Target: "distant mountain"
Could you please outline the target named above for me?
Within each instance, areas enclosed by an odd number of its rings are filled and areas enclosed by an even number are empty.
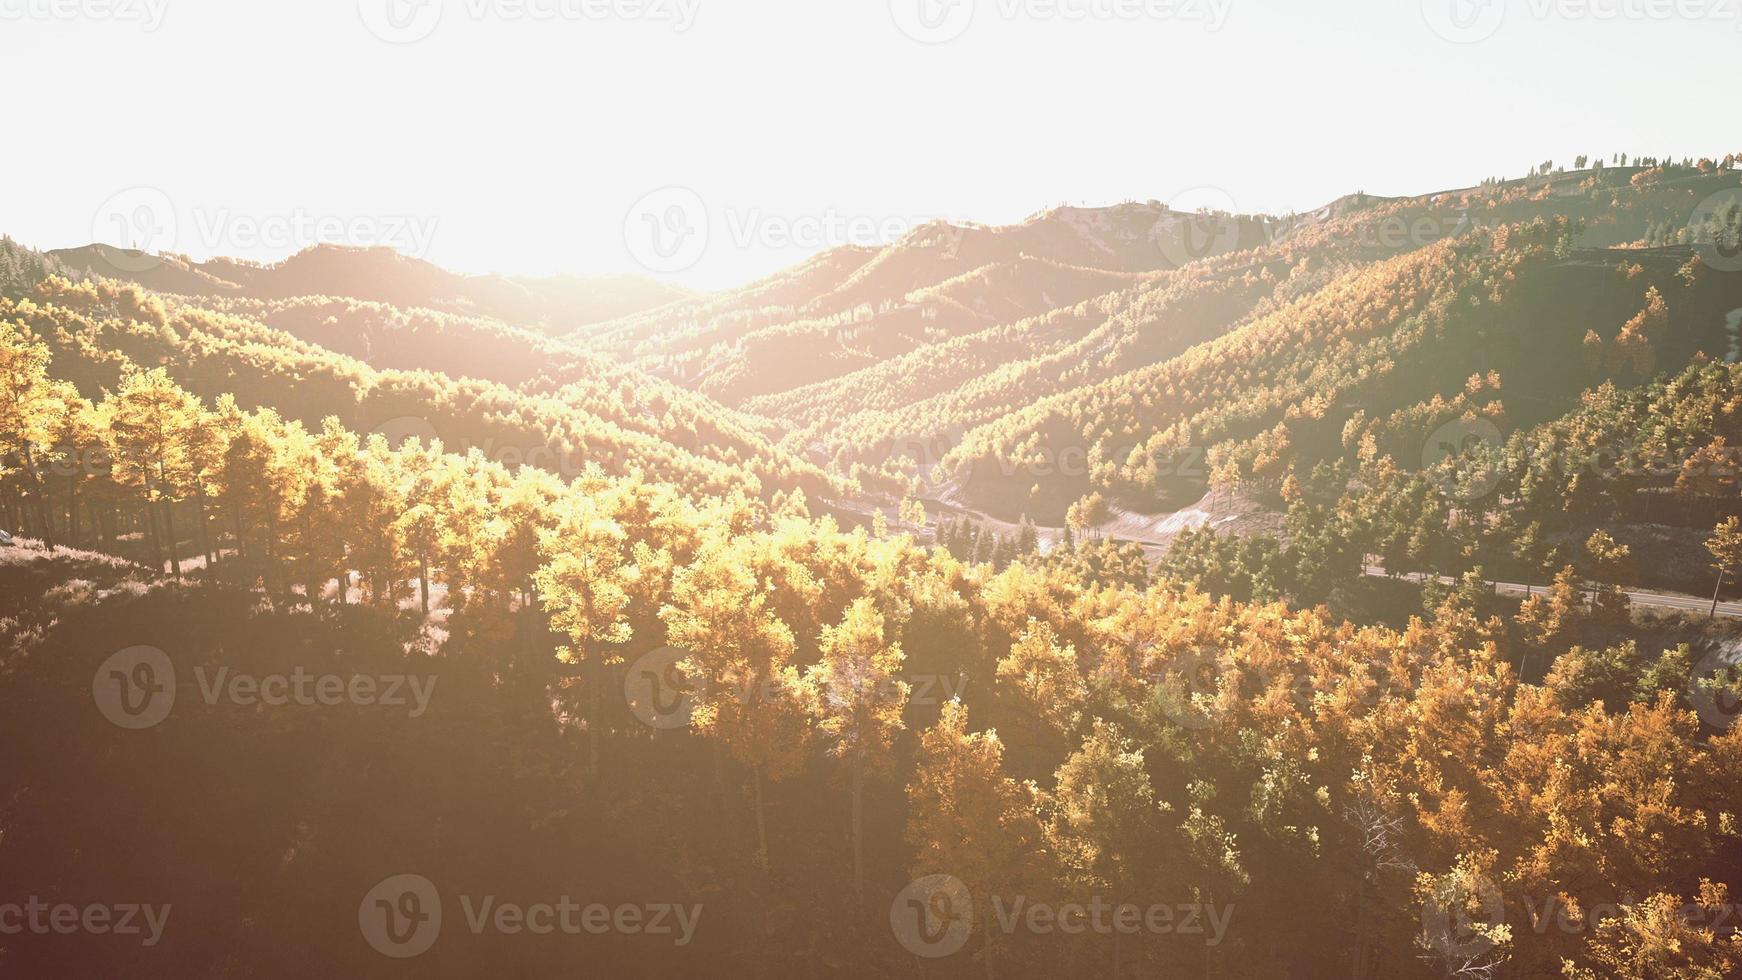
[[[743,288],[692,299],[583,329],[576,338],[733,404],[831,380],[923,347],[1080,303],[1195,263],[1259,245],[1271,235],[1275,218],[1187,213],[1151,201],[1098,208],[1056,207],[1010,227],[929,222],[884,248],[842,247]]]
[[[565,276],[540,278],[461,275],[386,247],[313,246],[273,265],[223,258],[200,262],[175,254],[155,255],[94,243],[85,247],[50,251],[49,255],[70,267],[96,275],[135,282],[153,290],[193,296],[234,296],[257,299],[315,296],[341,297],[451,313],[487,316],[555,335],[664,305],[691,295],[679,287],[636,276],[582,278]]]

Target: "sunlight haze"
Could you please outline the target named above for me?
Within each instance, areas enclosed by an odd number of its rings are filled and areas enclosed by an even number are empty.
[[[4,203],[8,232],[28,246],[60,249],[99,238],[125,245],[109,209],[172,206],[174,251],[275,261],[319,239],[393,246],[465,272],[605,274],[647,272],[706,289],[738,284],[837,244],[880,244],[931,218],[1006,224],[1059,204],[1106,205],[1126,199],[1231,203],[1244,212],[1308,210],[1354,190],[1391,195],[1432,191],[1579,155],[1701,153],[1685,136],[1712,127],[1704,97],[1728,90],[1738,24],[1715,3],[1710,16],[1658,17],[1655,4],[1467,3],[1442,10],[1394,0],[1309,5],[1276,0],[1068,1],[768,0],[448,0],[246,4],[202,0],[0,0],[0,60],[48,94],[6,163],[14,187],[82,188],[92,199],[14,191]],[[681,254],[648,257],[625,245],[625,228],[647,230],[647,195],[669,187],[685,199],[681,216],[656,195],[657,219],[705,216]],[[1628,75],[1666,80],[1687,99],[1621,81],[1604,63],[1624,53]],[[1472,44],[1443,39],[1444,24],[1474,23]],[[932,23],[942,37],[914,39]]]

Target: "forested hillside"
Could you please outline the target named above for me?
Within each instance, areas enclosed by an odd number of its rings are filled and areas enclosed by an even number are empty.
[[[158,911],[149,939],[0,928],[0,974],[11,976],[611,976],[1603,978],[1709,980],[1742,975],[1742,604],[1742,260],[1742,174],[1726,159],[1578,164],[1407,199],[1355,194],[1296,216],[1187,215],[1154,203],[1049,210],[1010,228],[929,224],[882,248],[839,248],[737,291],[628,300],[575,283],[460,277],[398,255],[312,251],[273,267],[169,257],[126,277],[104,272],[100,246],[47,255],[0,239],[0,572],[0,881],[27,882],[40,903],[140,902]]]

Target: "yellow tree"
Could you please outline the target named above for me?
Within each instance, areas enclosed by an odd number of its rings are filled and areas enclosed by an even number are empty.
[[[1705,980],[1742,976],[1742,934],[1731,924],[1714,928],[1711,923],[1726,923],[1734,917],[1736,906],[1728,901],[1727,886],[1702,878],[1697,898],[1689,904],[1672,894],[1658,893],[1643,901],[1622,906],[1620,915],[1602,920],[1590,936],[1585,954],[1578,959],[1590,965],[1568,960],[1563,967],[1566,980],[1659,980],[1666,977]]]
[[[1731,516],[1716,526],[1711,536],[1705,544],[1713,559],[1711,567],[1718,572],[1718,579],[1714,591],[1710,616],[1715,617],[1719,596],[1727,573],[1742,569],[1742,522],[1735,516]]]
[[[1057,771],[1049,832],[1054,848],[1081,890],[1109,892],[1115,908],[1130,898],[1140,883],[1152,877],[1156,827],[1161,816],[1142,752],[1112,726],[1097,719],[1091,734]],[[1114,935],[1112,976],[1122,976],[1122,945],[1117,930]]]
[[[1595,577],[1600,584],[1595,603],[1595,614],[1600,621],[1615,625],[1625,625],[1628,619],[1629,597],[1620,589],[1632,573],[1630,548],[1617,542],[1605,531],[1597,530],[1585,543],[1594,566]]]
[[[584,664],[587,672],[589,768],[596,773],[599,759],[599,733],[603,724],[601,695],[605,684],[604,661],[612,655],[607,648],[628,642],[631,633],[627,618],[636,568],[627,559],[627,535],[595,497],[571,493],[559,503],[554,526],[539,533],[539,540],[547,561],[533,574],[534,584],[554,627],[569,636],[572,646],[558,653],[563,662]]]
[[[1529,597],[1521,605],[1514,620],[1521,632],[1525,650],[1521,658],[1519,673],[1525,676],[1528,658],[1532,652],[1540,652],[1550,658],[1570,642],[1579,620],[1583,604],[1576,582],[1576,570],[1570,565],[1564,567],[1546,591]]]
[[[53,532],[46,475],[56,403],[46,369],[51,356],[47,347],[38,342],[22,327],[0,322],[0,480],[16,474],[23,486],[18,495],[22,510],[34,508],[43,541],[53,547]]]
[[[187,488],[195,503],[196,540],[208,565],[216,560],[217,556],[211,540],[209,523],[211,516],[208,504],[218,484],[221,469],[232,433],[221,414],[206,411],[197,401],[189,417],[185,437],[187,449]]]
[[[46,434],[51,449],[49,467],[52,472],[62,477],[66,489],[64,507],[66,514],[67,544],[77,547],[80,539],[79,509],[81,489],[99,480],[102,443],[101,421],[93,403],[81,396],[75,386],[68,382],[58,381],[52,384]],[[52,495],[45,492],[44,501],[46,507]]]
[[[174,576],[181,574],[174,519],[174,503],[184,494],[191,478],[188,430],[200,407],[196,399],[176,385],[162,368],[131,371],[124,376],[118,388],[104,400],[107,446],[113,465],[114,480],[139,492],[146,508],[147,525],[153,540],[158,540],[153,512],[161,505],[164,524],[162,539]]]
[[[730,543],[716,538],[692,564],[674,572],[671,601],[661,610],[671,644],[689,653],[679,666],[694,684],[692,722],[695,730],[713,738],[751,772],[759,865],[769,866],[763,781],[780,781],[802,768],[812,731],[809,686],[791,662],[796,644],[790,628],[770,611],[768,589],[747,570],[757,546],[754,540],[740,537]]]
[[[358,452],[338,462],[337,502],[344,539],[347,547],[346,565],[357,569],[370,599],[392,608],[398,603],[397,557],[401,549],[398,533],[401,528],[396,518],[405,510],[398,456],[389,449],[385,438],[378,434],[371,436]]]
[[[887,772],[893,740],[903,727],[902,716],[911,687],[899,677],[905,658],[899,645],[885,641],[884,619],[870,598],[861,598],[851,605],[839,625],[824,627],[821,639],[821,660],[809,672],[818,712],[817,729],[829,743],[829,754],[844,761],[848,768],[852,803],[851,826],[856,901],[863,901],[863,787],[868,774]]]
[[[1051,624],[1032,617],[1005,657],[998,662],[995,674],[1001,693],[1014,708],[1021,727],[1040,746],[1056,749],[1069,744],[1079,723],[1087,695],[1086,685],[1079,669],[1075,646],[1060,642]]]
[[[395,519],[395,536],[401,546],[400,560],[402,574],[418,578],[421,613],[427,617],[430,610],[430,585],[431,565],[437,556],[441,541],[440,504],[443,493],[442,480],[446,470],[441,464],[441,443],[437,441],[428,447],[420,443],[403,445],[399,451],[400,460],[399,471],[402,484],[398,492],[405,506]]]
[[[1042,800],[1034,783],[1016,783],[1003,770],[1003,746],[995,732],[969,733],[966,708],[956,699],[945,705],[938,723],[922,733],[908,792],[909,809],[905,836],[915,855],[911,870],[916,878],[934,874],[949,875],[962,882],[982,918],[982,955],[987,975],[992,975],[995,925],[994,898],[1047,890],[1054,878],[1053,860],[1037,810]]]

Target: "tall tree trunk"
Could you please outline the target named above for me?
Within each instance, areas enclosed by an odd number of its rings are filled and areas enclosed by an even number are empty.
[[[148,497],[144,505],[145,531],[153,564],[155,574],[161,574],[164,570],[164,562],[155,513],[155,507]]]
[[[165,533],[172,573],[177,579],[181,577],[177,545],[177,540],[173,518],[173,501],[166,498],[164,502]]]
[[[427,555],[420,555],[420,572],[419,583],[422,615],[427,618],[429,614],[429,567]]]
[[[855,755],[852,770],[852,805],[851,824],[856,911],[862,914],[864,902],[863,847],[863,794],[864,772],[863,760]]]
[[[984,914],[983,943],[982,952],[985,980],[994,980],[995,974],[993,960],[993,936],[994,912],[991,906],[990,895]]]
[[[198,539],[208,569],[216,563],[216,556],[213,550],[208,527],[208,517],[206,505],[206,498],[202,487],[196,485],[195,490],[196,512],[198,520]]]
[[[589,770],[590,774],[597,776],[599,765],[599,730],[602,722],[601,673],[598,655],[586,649],[583,642],[582,653],[586,660],[588,672],[589,705],[588,712]]]
[[[770,868],[763,797],[763,777],[761,764],[757,763],[753,768],[753,785],[755,818],[758,841],[758,865],[765,872]]]
[[[1712,603],[1709,618],[1715,618],[1719,599],[1719,595],[1725,578],[1725,569],[1719,569],[1719,575],[1717,584],[1714,590]]]
[[[68,502],[68,526],[67,541],[69,547],[78,547],[80,543],[80,530],[78,514],[79,499],[77,493],[77,483],[73,482],[69,487]]]

